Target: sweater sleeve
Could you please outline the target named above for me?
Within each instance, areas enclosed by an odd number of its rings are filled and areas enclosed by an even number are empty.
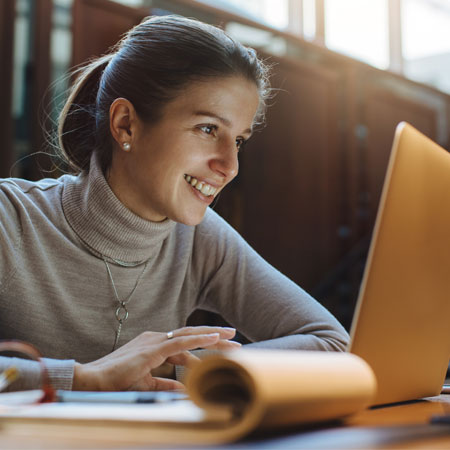
[[[29,390],[41,388],[42,378],[41,368],[39,362],[12,357],[0,357],[0,372],[9,367],[15,367],[18,371],[18,378],[8,387],[7,391]],[[65,390],[71,390],[73,379],[74,366],[75,362],[72,360],[59,360],[43,358],[43,361],[46,367],[50,383],[54,389]]]
[[[22,242],[21,207],[20,201],[14,193],[15,189],[21,189],[11,180],[0,180],[0,300],[7,295],[9,282],[18,269],[18,255],[21,251]],[[39,387],[41,382],[40,375],[40,367],[36,362],[22,359],[0,356],[0,373],[8,367],[15,366],[19,371],[19,378],[10,386],[10,390],[34,389]],[[44,358],[51,384],[56,389],[71,389],[75,362],[71,360],[60,360]],[[17,336],[5,336],[0,329],[0,339],[15,339]],[[0,315],[2,306],[0,303]]]
[[[8,188],[9,183],[4,180],[0,182],[0,268],[0,293],[5,290],[9,280],[14,274],[17,269],[17,259],[15,256],[20,250],[22,234],[22,228],[18,212],[14,205],[14,200],[13,195]]]
[[[325,308],[298,286],[272,266],[253,250],[239,234],[213,211],[209,210],[204,220],[198,228],[193,257],[195,269],[199,271],[203,288],[199,300],[199,308],[220,314],[223,318],[251,341],[253,346],[290,349],[323,350],[344,351],[348,342],[348,334],[338,321]]]

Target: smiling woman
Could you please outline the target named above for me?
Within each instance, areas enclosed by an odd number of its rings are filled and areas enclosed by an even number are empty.
[[[224,221],[208,207],[216,196],[238,174],[238,152],[262,118],[269,90],[266,67],[253,50],[240,45],[218,28],[180,16],[150,17],[131,30],[110,53],[77,70],[77,78],[61,114],[58,129],[61,154],[74,173],[37,182],[14,179],[0,180],[0,339],[23,339],[35,345],[44,355],[50,379],[56,388],[98,390],[153,389],[173,389],[182,387],[172,368],[188,366],[198,359],[190,350],[201,348],[221,350],[237,348],[241,345],[233,341],[235,328],[184,326],[194,309],[204,309],[219,314],[251,341],[250,346],[320,350],[344,350],[348,336],[336,319],[304,291],[268,264]],[[29,388],[39,384],[40,367],[29,363],[13,361],[21,370],[19,379],[10,385],[10,389]],[[0,357],[0,368],[11,365],[11,357]]]

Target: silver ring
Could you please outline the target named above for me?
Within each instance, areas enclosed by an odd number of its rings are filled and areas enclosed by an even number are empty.
[[[171,339],[175,336],[174,335],[173,331],[168,332],[166,333],[167,339]]]

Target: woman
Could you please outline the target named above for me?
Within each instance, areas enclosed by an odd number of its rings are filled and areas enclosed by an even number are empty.
[[[0,338],[26,340],[42,351],[52,382],[56,388],[84,390],[173,389],[182,386],[178,381],[160,376],[166,363],[186,367],[197,358],[189,351],[196,348],[229,349],[240,346],[232,340],[235,329],[216,327],[185,327],[188,316],[198,308],[218,313],[257,346],[271,348],[325,350],[344,350],[348,335],[338,322],[319,304],[255,253],[245,241],[208,206],[238,172],[238,153],[262,117],[269,89],[266,68],[253,51],[242,46],[219,29],[184,17],[167,16],[148,18],[129,32],[113,52],[82,68],[61,115],[58,129],[60,150],[75,174],[33,182],[9,178],[0,183],[1,226],[0,291]],[[37,376],[32,366],[21,373],[22,386],[34,386]]]

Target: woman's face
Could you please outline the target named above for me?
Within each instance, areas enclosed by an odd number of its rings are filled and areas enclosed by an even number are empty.
[[[120,149],[114,152],[112,163],[108,176],[108,181],[114,193],[133,212],[145,219],[157,222],[168,218],[187,225],[196,225],[201,222],[207,208],[218,194],[238,174],[238,152],[242,143],[250,137],[254,118],[260,100],[256,85],[243,77],[228,77],[193,83],[165,107],[162,118],[155,124],[145,124],[136,117],[127,141],[132,145],[129,152]]]

